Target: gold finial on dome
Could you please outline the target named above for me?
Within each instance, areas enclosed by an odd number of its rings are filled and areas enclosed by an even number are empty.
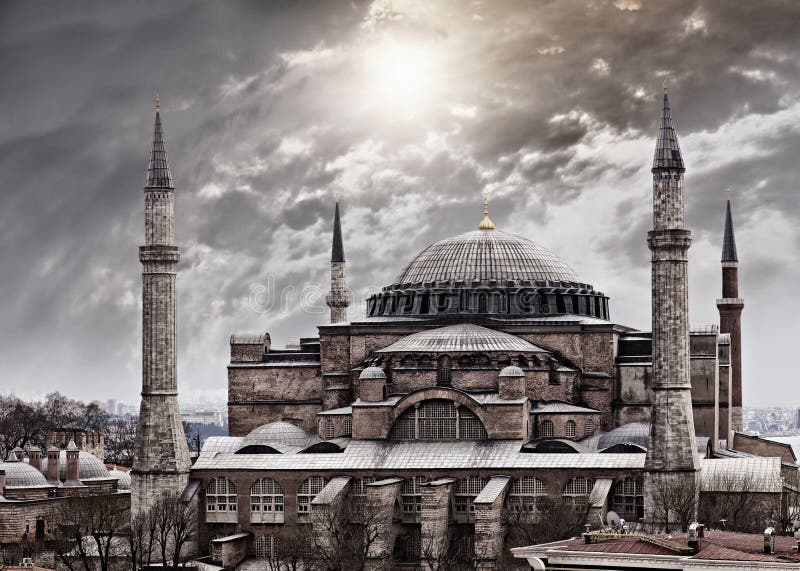
[[[156,97],[155,103],[155,107],[156,111],[160,111],[160,98],[158,94]]]
[[[495,229],[494,225],[489,218],[488,213],[488,192],[484,192],[484,214],[483,218],[478,227],[478,229],[483,230],[491,230]]]
[[[668,85],[667,80],[664,80],[663,83],[663,88],[664,94],[667,94],[668,90]]]
[[[730,201],[731,197],[731,189],[729,186],[726,190],[726,196],[728,201]]]

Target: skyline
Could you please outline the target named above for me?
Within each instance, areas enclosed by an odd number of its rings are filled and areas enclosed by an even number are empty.
[[[483,191],[490,194],[490,215],[497,228],[523,235],[557,252],[588,282],[609,296],[613,322],[650,330],[650,282],[646,230],[651,226],[650,173],[663,80],[669,81],[673,113],[686,163],[687,224],[695,238],[689,254],[691,324],[717,323],[725,189],[731,188],[745,310],[743,316],[744,406],[798,405],[785,362],[791,351],[791,288],[798,280],[798,204],[792,193],[798,173],[793,151],[800,136],[796,47],[790,23],[799,9],[787,1],[765,11],[717,2],[686,2],[677,10],[629,0],[537,4],[521,13],[521,5],[472,3],[467,14],[458,3],[297,4],[274,11],[262,4],[197,5],[189,2],[152,7],[146,14],[128,7],[72,13],[49,4],[2,7],[0,60],[15,89],[0,88],[0,101],[15,112],[0,130],[0,180],[6,190],[0,202],[0,280],[11,293],[0,304],[5,341],[0,352],[5,392],[21,385],[37,395],[57,389],[76,398],[135,400],[140,386],[141,320],[139,266],[135,251],[143,236],[142,192],[156,93],[160,93],[167,149],[176,186],[176,240],[184,254],[178,270],[178,378],[180,392],[219,397],[225,392],[229,334],[269,330],[276,345],[314,333],[314,323],[326,323],[328,311],[262,314],[252,308],[253,289],[274,282],[276,291],[315,285],[326,290],[335,191],[340,193],[349,286],[356,291],[387,284],[424,245],[475,228],[483,212]],[[349,315],[363,317],[363,298],[355,297]],[[187,35],[198,40],[191,50],[169,48],[187,44]],[[591,43],[582,41],[589,25],[597,31]],[[42,89],[54,76],[58,90]]]

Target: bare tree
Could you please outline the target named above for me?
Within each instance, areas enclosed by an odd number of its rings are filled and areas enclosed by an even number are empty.
[[[676,528],[686,532],[689,526],[696,517],[698,504],[699,484],[696,479],[689,481],[685,479],[657,478],[652,482],[651,511],[653,515],[653,521],[647,522],[652,531],[661,531],[669,532]]]
[[[319,568],[314,553],[314,543],[311,525],[307,524],[301,524],[284,531],[277,543],[273,555],[266,559],[266,567],[268,571],[314,571]]]
[[[84,570],[89,571],[108,571],[113,559],[125,556],[123,546],[124,542],[118,534],[128,526],[130,515],[128,511],[114,509],[109,503],[106,496],[71,497],[62,502],[60,513],[61,530],[58,535],[57,546],[57,554],[61,563],[72,571]]]
[[[105,433],[105,458],[106,462],[117,464],[130,467],[133,461],[135,449],[136,423],[129,419],[118,418],[110,420]]]
[[[363,571],[367,563],[370,548],[379,539],[380,525],[383,520],[379,508],[366,501],[349,501],[345,498],[335,500],[325,511],[314,513],[315,527],[313,535],[313,557],[318,567],[327,571]]]
[[[475,552],[473,538],[472,527],[467,525],[448,526],[447,532],[439,536],[423,536],[421,543],[421,559],[430,571],[466,571],[475,568]]]
[[[30,444],[40,445],[44,443],[48,429],[48,425],[39,405],[27,403],[13,396],[0,397],[0,453],[3,459],[7,459],[11,451],[16,447],[24,447]]]
[[[715,473],[705,481],[706,493],[701,493],[698,511],[698,520],[703,522],[710,528],[722,527],[721,521],[725,519],[725,529],[742,532],[759,532],[769,525],[788,525],[789,520],[784,524],[781,520],[780,502],[776,501],[772,495],[758,492],[758,484],[753,474],[747,472],[737,473]]]

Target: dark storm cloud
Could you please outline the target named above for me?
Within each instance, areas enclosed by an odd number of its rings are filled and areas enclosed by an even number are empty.
[[[227,337],[234,331],[269,329],[277,343],[310,334],[325,317],[324,307],[301,307],[305,286],[326,287],[333,194],[341,191],[350,286],[357,292],[389,283],[413,254],[432,241],[473,228],[480,217],[480,192],[490,191],[494,223],[556,249],[585,278],[610,295],[616,321],[648,328],[648,254],[644,235],[650,223],[650,163],[659,109],[660,83],[667,78],[687,165],[687,218],[695,234],[692,263],[692,321],[714,322],[724,187],[733,187],[745,297],[745,378],[766,374],[779,392],[788,329],[761,310],[797,280],[798,217],[796,152],[799,136],[797,2],[652,2],[631,0],[534,2],[307,2],[5,3],[0,8],[0,104],[6,112],[0,128],[0,264],[3,379],[7,391],[23,385],[32,393],[60,388],[83,398],[136,398],[139,381],[139,266],[135,247],[141,239],[142,187],[155,92],[161,94],[169,155],[177,185],[177,235],[183,251],[179,280],[179,377],[183,394],[224,396]],[[406,107],[400,84],[387,89],[379,83],[393,81],[392,53],[379,53],[377,70],[364,59],[386,39],[417,48],[412,73],[430,67],[421,99]],[[253,307],[252,292],[270,286],[283,301],[263,311]],[[761,332],[758,339],[748,338],[748,327]],[[745,399],[769,398],[746,390]]]

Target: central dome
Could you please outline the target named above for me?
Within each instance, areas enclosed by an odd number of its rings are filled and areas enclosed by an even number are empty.
[[[405,267],[396,280],[396,284],[411,284],[423,282],[462,281],[469,284],[475,281],[540,281],[544,280],[570,282],[579,282],[573,269],[550,250],[520,236],[492,229],[485,229],[468,232],[436,242],[423,250]]]

